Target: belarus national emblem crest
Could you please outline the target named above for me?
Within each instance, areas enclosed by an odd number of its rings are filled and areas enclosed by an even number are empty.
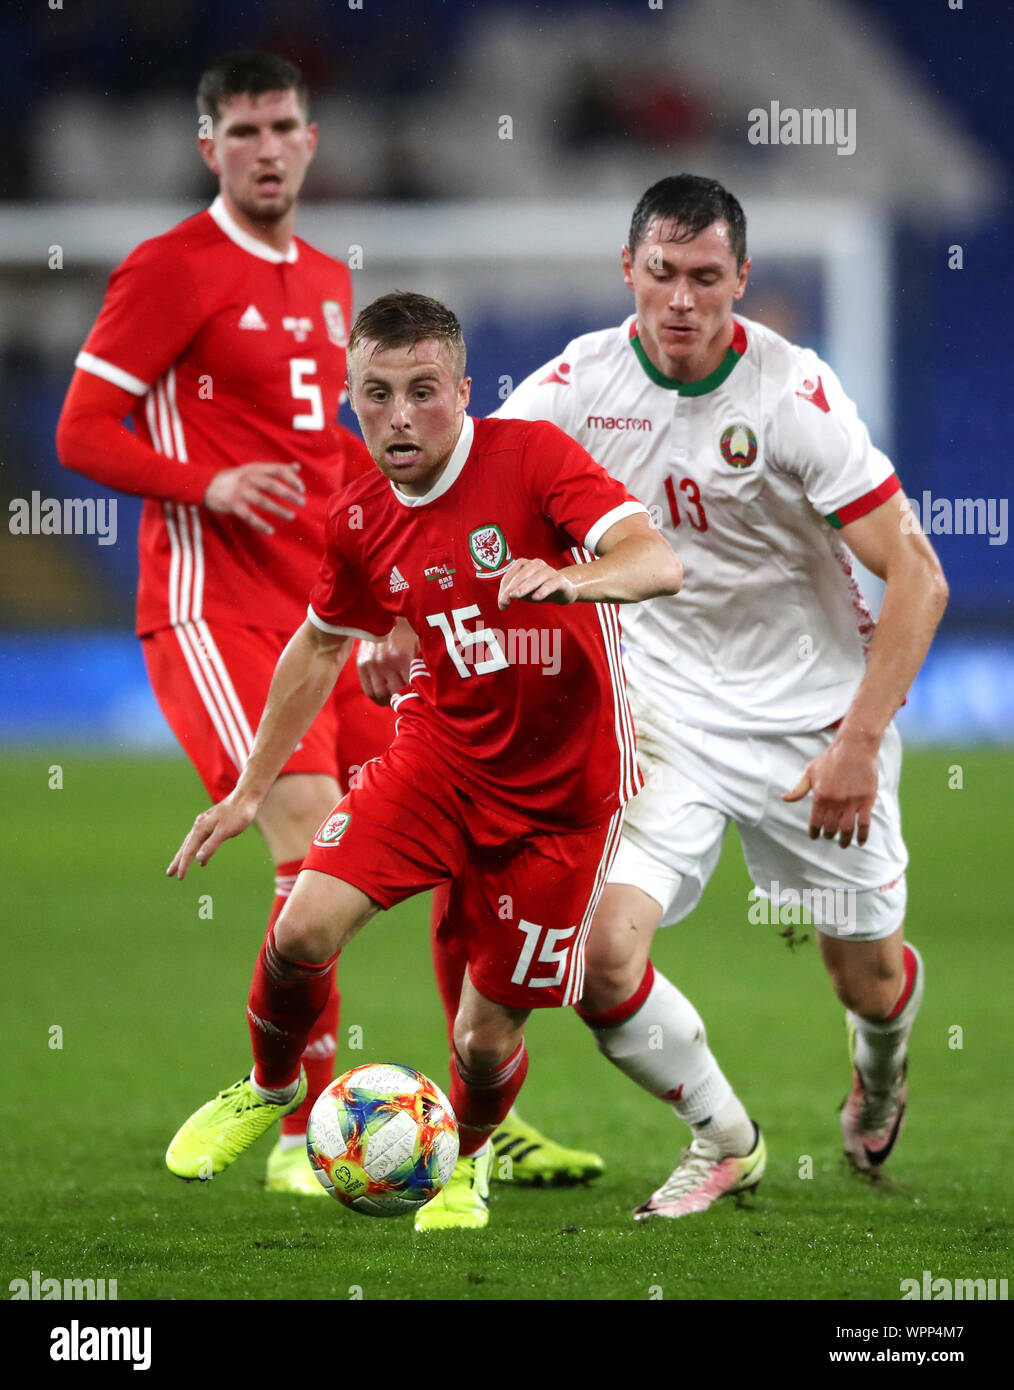
[[[756,458],[758,450],[756,435],[750,426],[745,424],[735,424],[726,428],[719,439],[720,450],[725,461],[735,468],[743,469],[752,465]]]

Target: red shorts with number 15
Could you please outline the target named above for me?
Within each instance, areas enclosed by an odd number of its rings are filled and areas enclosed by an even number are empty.
[[[575,1004],[584,988],[584,951],[592,917],[619,840],[623,811],[596,827],[569,832],[534,830],[471,798],[448,781],[446,768],[422,737],[400,736],[382,757],[365,764],[354,786],[319,830],[302,866],[348,881],[385,909],[451,878],[459,943],[467,956],[470,979],[482,995],[506,1006],[525,1009]]]

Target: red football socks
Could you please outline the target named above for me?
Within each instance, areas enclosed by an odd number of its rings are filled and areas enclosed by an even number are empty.
[[[301,1135],[305,1133],[313,1105],[321,1093],[334,1080],[340,1000],[335,981],[335,970],[328,975],[329,991],[322,1010],[312,1028],[301,1058],[302,1065],[307,1074],[308,1088],[306,1099],[296,1111],[281,1120],[282,1135]]]
[[[522,1086],[528,1069],[528,1055],[523,1039],[510,1057],[493,1072],[470,1072],[455,1050],[451,1054],[449,1099],[458,1121],[459,1131],[459,1151],[462,1157],[476,1153],[505,1118]]]
[[[298,1077],[301,1058],[313,1028],[327,1002],[332,986],[331,976],[337,955],[322,963],[292,961],[278,954],[273,926],[269,931],[255,964],[247,1011],[258,1084],[269,1089],[283,1089]]]
[[[274,927],[293,889],[303,861],[299,859],[275,864],[275,876],[274,883],[275,891],[272,906],[266,928],[266,934]]]
[[[918,961],[915,953],[906,942],[903,949],[904,982],[900,996],[891,1012],[887,1017],[887,1021],[894,1020],[900,1014],[911,998],[916,978]]]
[[[431,910],[431,955],[437,984],[445,1014],[448,1040],[453,1050],[453,1033],[455,1020],[459,1006],[467,959],[463,950],[456,949],[449,937],[447,919],[450,901],[450,884],[442,883],[433,892]]]
[[[301,1135],[305,1132],[311,1110],[317,1098],[333,1079],[340,1006],[340,996],[336,988],[335,972],[331,972],[329,993],[323,1008],[312,1028],[301,1060],[308,1079],[307,1097],[298,1110],[283,1118],[281,1125],[283,1135]],[[272,930],[295,884],[303,860],[294,860],[277,864],[275,874],[275,895],[267,926],[268,933]]]

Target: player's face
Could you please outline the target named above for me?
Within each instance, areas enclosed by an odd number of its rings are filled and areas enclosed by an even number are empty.
[[[294,89],[258,95],[239,94],[224,105],[211,137],[200,139],[201,153],[209,167],[219,177],[221,189],[238,211],[257,222],[275,222],[287,216],[293,209],[317,144],[317,126],[307,122]]]
[[[732,305],[745,291],[750,264],[748,259],[739,270],[730,245],[728,224],[723,220],[711,224],[690,241],[672,241],[678,225],[663,219],[649,224],[633,258],[625,246],[622,259],[624,281],[634,292],[640,339],[651,362],[666,375],[685,382],[702,379],[717,367],[732,341]]]
[[[470,378],[457,379],[450,352],[445,344],[430,340],[408,347],[380,349],[369,342],[361,343],[349,357],[349,394],[367,446],[379,469],[407,495],[421,495],[436,483],[454,448],[470,398]]]

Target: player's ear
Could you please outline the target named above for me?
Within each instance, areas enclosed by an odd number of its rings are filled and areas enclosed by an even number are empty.
[[[467,409],[470,401],[471,378],[467,376],[463,377],[458,389],[458,403],[463,409]]]
[[[309,158],[313,158],[317,148],[319,137],[319,127],[316,123],[310,122],[306,126]]]
[[[633,258],[628,246],[624,245],[621,252],[621,270],[624,283],[630,288],[634,289],[632,274],[633,262]]]
[[[199,136],[198,141],[199,151],[203,160],[212,173],[219,177],[221,171],[217,159],[215,141],[213,137],[207,136]]]
[[[744,260],[739,272],[736,289],[733,296],[735,300],[741,299],[747,286],[751,262],[749,257]]]

